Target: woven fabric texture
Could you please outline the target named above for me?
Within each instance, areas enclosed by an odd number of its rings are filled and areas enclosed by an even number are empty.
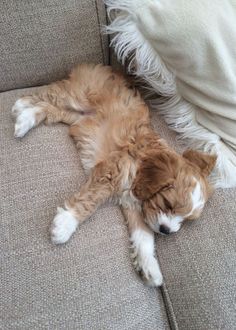
[[[100,35],[100,27],[106,23],[106,15],[104,6],[102,1],[86,0],[78,0],[80,1],[68,0],[17,1],[11,0],[4,0],[0,2],[0,37],[1,43],[0,48],[1,52],[0,71],[0,91],[4,91],[17,88],[42,85],[55,80],[64,78],[75,64],[82,62],[108,63],[108,56],[107,37]]]
[[[106,205],[98,210],[92,218],[82,225],[69,242],[62,246],[53,246],[49,240],[48,229],[58,206],[63,206],[64,199],[77,190],[85,179],[80,163],[79,155],[72,141],[67,134],[68,128],[62,124],[49,127],[42,125],[32,130],[21,141],[13,138],[14,127],[10,112],[12,106],[17,98],[27,94],[28,90],[18,90],[0,94],[0,167],[1,171],[0,198],[0,228],[1,233],[0,250],[0,330],[66,329],[95,330],[101,329],[122,330],[130,329],[137,330],[169,329],[168,322],[160,290],[146,287],[135,273],[129,257],[129,244],[127,231],[119,207]]]

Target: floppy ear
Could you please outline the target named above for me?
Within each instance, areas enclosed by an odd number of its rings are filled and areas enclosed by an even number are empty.
[[[143,201],[151,198],[155,194],[159,192],[164,189],[168,189],[168,188],[173,186],[173,177],[170,173],[167,159],[157,158],[152,158],[148,157],[148,158],[142,160],[142,162],[137,172],[133,185],[132,189],[133,193],[138,199]]]
[[[183,153],[183,157],[196,165],[200,168],[201,172],[207,176],[210,174],[214,167],[216,163],[217,157],[216,155],[212,155],[197,151],[193,150],[187,150]]]

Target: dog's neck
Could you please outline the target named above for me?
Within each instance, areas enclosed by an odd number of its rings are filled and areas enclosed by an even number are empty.
[[[123,165],[119,167],[122,169],[122,173],[121,177],[122,179],[119,183],[120,188],[119,193],[123,194],[125,192],[126,198],[128,191],[132,196],[132,186],[138,169],[142,161],[142,159],[146,157],[151,150],[160,151],[164,152],[170,148],[165,141],[158,136],[151,128],[147,128],[146,134],[141,134],[137,133],[136,136],[130,136],[128,141],[123,146],[119,146],[119,151],[114,153],[118,156],[120,164]]]
[[[165,141],[165,140],[161,139],[158,134],[157,134],[150,128],[147,132],[146,134],[138,134],[134,137],[130,137],[128,144],[123,148],[127,150],[128,154],[136,160],[138,160],[143,157],[145,157],[146,151],[150,151],[152,149],[156,150],[163,151],[170,148]]]

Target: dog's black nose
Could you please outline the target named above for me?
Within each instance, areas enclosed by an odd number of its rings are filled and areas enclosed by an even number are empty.
[[[160,225],[159,231],[161,231],[159,232],[166,235],[170,234],[170,228],[164,225]]]

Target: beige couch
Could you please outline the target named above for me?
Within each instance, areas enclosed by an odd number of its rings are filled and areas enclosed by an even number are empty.
[[[54,246],[49,241],[48,228],[58,205],[62,205],[63,200],[78,189],[85,178],[77,151],[67,133],[67,127],[60,125],[49,127],[42,125],[32,131],[22,141],[13,138],[13,122],[11,118],[11,108],[17,98],[54,80],[64,77],[76,63],[86,61],[109,63],[110,59],[107,37],[100,35],[100,25],[106,24],[106,15],[102,0],[54,0],[30,1],[2,0],[0,4],[0,33],[1,37],[0,86],[0,181],[0,221],[1,243],[0,254],[0,329],[97,329],[132,330],[167,329],[205,330],[216,329],[236,329],[235,299],[236,285],[235,277],[236,265],[235,250],[236,190],[217,191],[206,207],[201,220],[185,225],[178,234],[166,238],[157,236],[157,252],[165,282],[161,289],[147,288],[135,273],[130,260],[128,236],[120,209],[115,206],[105,205],[80,229],[69,243],[63,246]],[[152,112],[153,125],[178,151],[183,149],[173,132],[169,131],[157,113]]]

